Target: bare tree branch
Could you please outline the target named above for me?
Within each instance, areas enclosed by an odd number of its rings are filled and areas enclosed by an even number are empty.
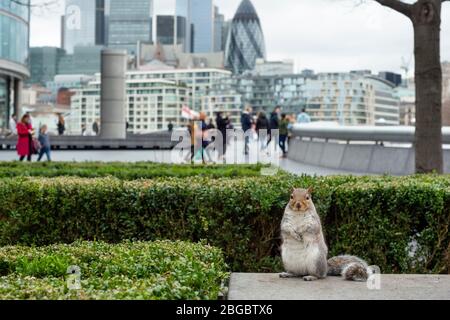
[[[374,0],[377,2],[382,5],[390,8],[411,18],[412,6],[413,5],[405,3],[399,0]],[[445,1],[450,1],[448,0],[442,0]]]

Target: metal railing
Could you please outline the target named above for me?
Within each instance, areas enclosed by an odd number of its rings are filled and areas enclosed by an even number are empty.
[[[405,143],[415,143],[415,127],[399,126],[325,126],[310,124],[295,124],[292,130],[294,136],[304,138],[347,141],[347,142],[354,141],[386,142]],[[444,144],[450,144],[450,127],[443,127],[442,130]]]

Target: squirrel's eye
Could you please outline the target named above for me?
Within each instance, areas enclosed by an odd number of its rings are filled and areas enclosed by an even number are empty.
[[[290,198],[293,199],[294,198],[292,194]]]
[[[310,200],[310,197],[308,196],[307,195],[306,200]]]

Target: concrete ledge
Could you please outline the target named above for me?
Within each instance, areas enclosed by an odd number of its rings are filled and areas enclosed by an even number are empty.
[[[345,144],[333,142],[319,141],[309,141],[296,138],[291,140],[291,143],[289,147],[288,158],[299,163],[349,172],[375,174],[409,175],[414,173],[415,167],[414,159],[415,157],[413,148],[385,146],[381,146],[373,144]],[[450,173],[450,149],[444,149],[444,173]]]
[[[450,275],[381,275],[381,290],[368,290],[366,283],[358,282],[346,281],[339,277],[329,277],[325,279],[312,282],[306,282],[301,279],[280,279],[278,274],[255,274],[233,273],[230,280],[228,300],[450,300]]]
[[[176,142],[171,141],[171,133],[167,131],[163,132],[157,132],[145,135],[130,135],[125,139],[103,139],[97,136],[50,136],[51,145],[54,149],[65,150],[73,150],[77,149],[81,150],[85,149],[90,150],[115,149],[129,149],[133,150],[138,149],[155,150],[159,149],[164,150],[171,150],[176,144]],[[0,150],[14,148],[17,142],[17,137],[4,138],[0,138]]]

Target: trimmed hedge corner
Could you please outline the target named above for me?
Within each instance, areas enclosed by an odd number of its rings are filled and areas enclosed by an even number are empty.
[[[205,245],[180,242],[157,241],[159,242],[128,242],[112,245],[100,242],[79,242],[69,245],[54,245],[46,247],[34,248],[17,246],[0,248],[0,296],[4,299],[36,299],[40,300],[79,299],[109,300],[114,299],[162,299],[166,300],[177,299],[217,299],[222,289],[222,284],[228,276],[221,250]],[[79,266],[81,273],[81,290],[70,290],[67,286],[67,269],[71,266]]]
[[[402,178],[384,177],[335,177],[317,178],[306,176],[300,177],[284,174],[278,176],[210,179],[206,177],[162,178],[151,180],[127,181],[114,178],[89,179],[77,178],[30,178],[0,179],[0,245],[16,244],[41,245],[56,243],[70,243],[76,240],[99,240],[115,243],[125,240],[152,240],[165,239],[197,242],[203,239],[222,249],[232,271],[249,272],[272,272],[281,270],[279,255],[279,224],[292,187],[314,186],[314,201],[323,221],[326,239],[332,255],[348,253],[358,255],[379,266],[384,273],[446,273],[450,271],[450,239],[448,231],[450,220],[450,178],[446,176],[415,176]]]

